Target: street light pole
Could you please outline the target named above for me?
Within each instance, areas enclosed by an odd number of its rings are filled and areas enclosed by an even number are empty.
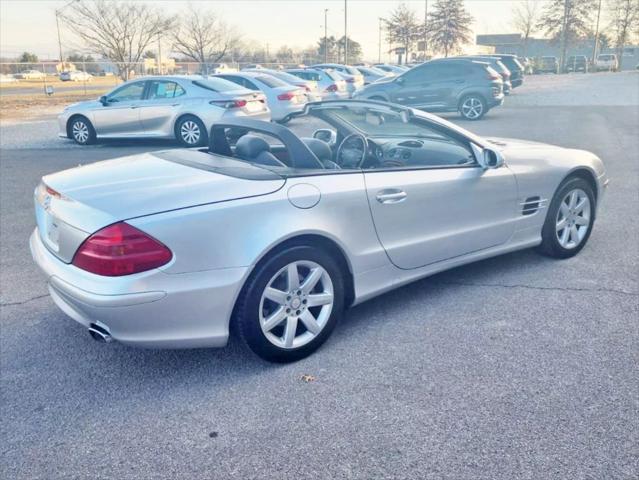
[[[379,17],[379,29],[378,48],[378,63],[381,63],[382,40],[382,26],[383,18]]]
[[[347,23],[347,0],[344,0],[344,54],[344,64],[347,65],[348,63],[348,44]]]
[[[598,48],[599,34],[599,27],[601,8],[602,1],[600,0],[599,0],[598,4],[598,8],[596,24],[594,39],[594,45],[592,59],[593,64],[595,63]]]
[[[54,9],[56,20],[56,24],[58,40],[59,52],[59,57],[62,70],[64,67],[64,62],[62,49],[61,42],[61,37],[59,21],[59,16],[60,12],[72,4],[80,0],[71,0],[58,9]]]
[[[328,64],[328,54],[327,35],[327,15],[328,9],[324,9],[324,62]]]

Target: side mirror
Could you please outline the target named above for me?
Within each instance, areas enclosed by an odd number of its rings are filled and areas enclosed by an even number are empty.
[[[497,151],[490,148],[483,148],[471,142],[471,146],[475,157],[480,166],[484,169],[494,169],[499,168],[504,165],[504,158],[501,153]]]
[[[108,104],[108,100],[106,96],[101,96],[99,99],[100,103],[104,106],[106,106]]]
[[[494,150],[487,148],[483,150],[483,167],[487,169],[489,168],[493,169],[501,167],[504,163],[504,158],[500,153]]]
[[[330,145],[335,145],[337,140],[337,135],[335,131],[328,129],[319,129],[314,131],[312,135],[314,139],[322,140]]]

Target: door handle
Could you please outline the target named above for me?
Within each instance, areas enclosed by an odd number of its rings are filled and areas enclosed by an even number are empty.
[[[387,189],[379,192],[376,196],[377,202],[384,204],[390,204],[402,202],[406,199],[407,195],[405,191],[398,189]]]
[[[131,106],[130,109],[134,109],[141,108],[139,106]]]

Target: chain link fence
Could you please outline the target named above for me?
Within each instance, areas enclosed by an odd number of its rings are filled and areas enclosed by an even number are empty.
[[[143,62],[124,64],[102,60],[90,62],[59,62],[55,61],[35,62],[0,62],[0,96],[33,94],[38,95],[53,95],[63,92],[73,91],[75,95],[94,95],[98,91],[108,91],[127,79],[132,79],[152,75],[212,75],[218,73],[238,71],[244,68],[253,68],[257,67],[279,69],[301,66],[296,63],[263,63],[259,64],[242,62],[216,63],[183,62],[168,59],[158,62],[154,59],[147,59]]]

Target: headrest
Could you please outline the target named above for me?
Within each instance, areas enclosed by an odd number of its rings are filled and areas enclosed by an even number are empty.
[[[330,161],[332,158],[332,152],[330,146],[325,142],[321,140],[313,138],[301,138],[301,140],[321,162]]]
[[[254,158],[262,152],[270,150],[269,144],[262,138],[254,135],[246,134],[239,139],[236,144],[236,154],[242,158]]]

